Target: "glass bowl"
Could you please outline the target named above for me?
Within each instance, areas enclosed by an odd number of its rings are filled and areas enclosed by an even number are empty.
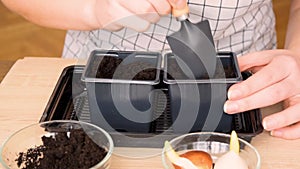
[[[81,121],[65,120],[57,120],[53,121],[49,121],[30,125],[18,131],[8,138],[1,148],[1,152],[0,160],[3,166],[10,169],[23,168],[28,160],[23,160],[20,167],[17,163],[21,153],[32,156],[29,152],[37,152],[39,147],[44,150],[39,157],[46,156],[46,153],[51,154],[42,147],[50,148],[50,143],[44,140],[51,139],[53,144],[58,144],[60,147],[55,149],[60,149],[62,145],[72,147],[71,149],[64,149],[60,152],[70,153],[66,155],[55,150],[51,153],[55,156],[61,155],[62,156],[57,158],[71,158],[70,154],[77,157],[82,156],[84,157],[79,160],[84,163],[83,165],[89,166],[94,165],[90,168],[99,169],[106,169],[110,167],[110,161],[114,146],[111,136],[103,129],[95,125]],[[99,159],[95,159],[101,155],[102,160],[98,162]],[[55,161],[51,161],[53,165],[60,163]],[[97,156],[90,157],[86,154],[96,155],[97,152]],[[91,163],[91,158],[94,158],[94,162],[95,163]],[[68,163],[65,161],[59,160],[63,163]],[[77,160],[73,160],[72,160],[74,164]],[[29,159],[28,155],[25,159]],[[64,140],[62,142],[58,139]],[[102,149],[101,153],[99,149]],[[37,162],[41,164],[41,161]]]
[[[199,132],[195,133],[191,133],[182,135],[170,140],[170,143],[173,148],[178,154],[182,154],[194,150],[199,150],[204,151],[210,154],[213,160],[213,163],[215,163],[217,159],[227,152],[229,151],[230,138],[229,134],[218,133],[214,132]],[[261,161],[260,156],[257,150],[248,142],[244,140],[239,138],[240,148],[240,152],[239,154],[242,159],[244,159],[248,166],[248,169],[260,169]],[[173,165],[166,156],[166,148],[164,148],[162,154],[162,162],[165,169],[175,169]]]

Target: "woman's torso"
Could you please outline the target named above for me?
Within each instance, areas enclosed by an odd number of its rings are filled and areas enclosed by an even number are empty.
[[[217,51],[234,51],[238,56],[249,52],[275,48],[276,46],[275,19],[272,7],[272,0],[189,0],[190,14],[190,21],[195,23],[204,20],[208,20],[209,21]],[[63,57],[72,58],[87,58],[89,53],[95,49],[111,49],[130,50],[157,51],[168,50],[169,46],[166,40],[166,36],[176,31],[180,28],[180,23],[174,18],[169,15],[161,18],[159,22],[151,25],[151,27],[145,32],[139,33],[127,28],[117,32],[111,32],[103,30],[85,31],[68,31],[66,36],[65,45],[63,53]]]

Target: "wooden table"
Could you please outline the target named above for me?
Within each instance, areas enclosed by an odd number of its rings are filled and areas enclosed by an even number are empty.
[[[86,62],[71,59],[49,58],[32,58],[28,57],[17,61],[0,84],[0,143],[3,143],[11,134],[27,125],[38,122],[42,114],[56,84],[59,76],[64,68],[69,65],[79,64],[83,64]],[[251,143],[257,148],[261,156],[262,162],[262,169],[299,169],[300,165],[299,161],[300,157],[300,140],[285,140],[271,137],[268,132],[264,132],[253,138]],[[146,169],[163,169],[161,159],[159,155],[147,158],[134,159],[113,155],[111,169],[137,169],[141,168]],[[275,112],[280,108],[277,105],[262,109],[263,115]],[[118,151],[130,151],[130,149],[119,149]],[[157,152],[161,150],[153,150]],[[151,150],[143,150],[146,151],[153,151]]]

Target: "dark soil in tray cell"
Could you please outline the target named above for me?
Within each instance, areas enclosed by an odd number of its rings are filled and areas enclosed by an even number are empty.
[[[92,67],[92,72],[96,72],[96,76],[94,77],[99,78],[112,79],[113,75],[116,70],[118,66],[122,61],[122,59],[117,57],[105,56],[101,57],[96,57],[94,63]],[[96,64],[101,63],[98,65]]]
[[[168,68],[167,71],[172,73],[170,75],[168,72],[167,78],[171,80],[177,79],[178,80],[185,80],[189,79],[182,70],[175,59],[168,59],[168,65],[167,63]],[[214,77],[213,78],[213,79],[224,78],[235,78],[236,76],[235,72],[232,66],[230,65],[223,65],[221,61],[217,61],[217,63]],[[198,78],[198,80],[209,79],[209,78],[208,74],[207,74],[200,78]],[[224,76],[225,74],[225,77]]]
[[[105,149],[99,146],[91,140],[89,136],[81,129],[73,129],[70,133],[64,132],[57,132],[54,137],[52,136],[47,137],[43,135],[42,139],[43,145],[38,146],[29,149],[25,152],[20,152],[18,157],[16,160],[18,167],[22,166],[23,169],[68,169],[66,168],[75,169],[87,169],[97,164],[106,156],[107,152]]]
[[[112,79],[133,80],[155,80],[156,76],[156,73],[157,69],[152,67],[154,66],[153,65],[149,63],[143,62],[138,61],[126,64],[123,64],[121,58],[108,56],[103,56],[105,57],[99,57],[100,61],[99,62],[95,61],[95,63],[101,63],[98,65],[94,65],[95,68],[91,69],[96,72],[96,78]]]

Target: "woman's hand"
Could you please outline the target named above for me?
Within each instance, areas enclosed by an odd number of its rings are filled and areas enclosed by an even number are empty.
[[[95,19],[98,23],[99,27],[111,31],[116,31],[120,30],[125,27],[133,29],[140,32],[145,31],[148,29],[151,23],[155,23],[160,20],[160,16],[166,15],[170,13],[172,7],[180,9],[186,7],[186,0],[96,0],[96,4],[94,5]]]
[[[187,2],[186,0],[75,0],[71,1],[65,0],[44,0],[40,1],[32,0],[27,0],[25,5],[22,0],[1,0],[6,7],[30,21],[41,26],[67,30],[85,30],[106,29],[112,31],[116,31],[126,27],[132,28],[137,31],[146,31],[150,24],[159,21],[160,16],[170,14],[172,8],[182,9],[186,6]]]
[[[300,138],[300,65],[300,61],[299,59],[300,55],[287,50],[270,50],[266,51],[252,53],[238,58],[241,72],[247,70],[253,72],[254,74],[246,80],[240,83],[231,86],[228,92],[228,99],[224,106],[224,111],[231,114],[272,105],[279,102],[284,101],[285,105],[285,109],[280,112],[267,116],[263,120],[263,125],[266,130],[271,131],[272,136],[275,136],[287,139],[293,139]]]

